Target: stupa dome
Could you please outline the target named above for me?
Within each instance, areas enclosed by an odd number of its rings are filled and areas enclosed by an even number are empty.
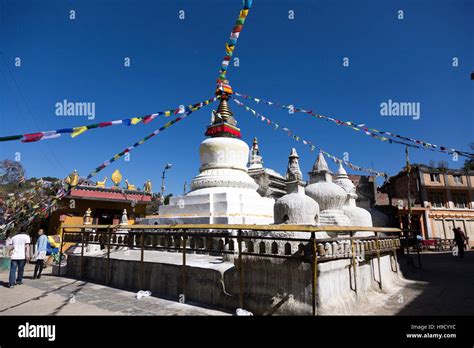
[[[200,174],[194,178],[191,184],[192,196],[193,191],[206,188],[221,187],[247,188],[253,190],[257,190],[258,186],[252,178],[247,173],[247,164],[249,153],[249,148],[247,144],[240,139],[227,137],[216,137],[210,138],[203,141],[200,146]]]
[[[314,225],[319,222],[319,207],[317,202],[304,194],[295,192],[293,193],[287,194],[277,200],[274,206],[274,216],[276,224],[288,223],[291,224],[305,224]]]
[[[362,208],[358,207],[354,205],[355,206],[344,206],[342,209],[345,215],[351,220],[351,224],[354,226],[361,226],[372,227],[372,217],[370,213],[366,210]]]

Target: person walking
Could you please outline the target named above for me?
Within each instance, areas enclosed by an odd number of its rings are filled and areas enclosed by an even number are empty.
[[[19,233],[13,236],[9,242],[9,247],[11,251],[11,262],[8,287],[11,288],[15,285],[21,285],[23,280],[23,276],[25,264],[28,259],[29,261],[29,245],[31,242],[30,237],[26,231],[20,231]],[[18,268],[18,275],[17,273]]]
[[[38,238],[36,242],[35,253],[35,259],[36,259],[35,263],[36,263],[34,272],[33,279],[39,279],[41,278],[41,274],[44,267],[44,260],[46,256],[46,254],[48,239],[46,235],[44,234],[44,230],[39,228],[38,233]]]
[[[466,239],[466,236],[464,232],[460,227],[455,227],[457,228],[453,228],[454,235],[454,239],[456,244],[458,248],[458,254],[460,258],[464,258],[464,247]]]

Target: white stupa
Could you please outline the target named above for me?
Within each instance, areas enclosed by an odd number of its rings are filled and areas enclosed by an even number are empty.
[[[319,204],[320,212],[320,223],[322,226],[327,225],[348,226],[352,225],[350,219],[346,216],[342,210],[342,208],[347,198],[347,194],[345,190],[336,184],[332,182],[332,173],[330,170],[322,153],[320,153],[314,165],[312,170],[309,174],[310,178],[310,183],[305,189],[305,193]]]
[[[303,178],[299,165],[299,157],[295,148],[292,148],[289,158],[288,166],[286,175],[287,185],[287,194],[277,200],[274,207],[275,223],[280,224],[286,223],[291,224],[317,225],[319,221],[319,206],[316,201],[305,194]]]
[[[366,210],[362,208],[356,206],[356,199],[357,197],[356,188],[352,181],[349,178],[346,171],[340,163],[336,178],[333,182],[343,188],[347,192],[347,197],[346,201],[342,207],[342,210],[346,216],[350,219],[352,226],[362,226],[373,227],[371,214]],[[371,236],[374,233],[368,232]]]
[[[191,191],[183,196],[170,197],[169,205],[159,207],[158,224],[193,223],[218,224],[273,224],[273,199],[262,197],[257,193],[258,186],[252,178],[247,174],[247,164],[249,156],[249,147],[244,141],[240,140],[240,131],[236,126],[236,122],[228,106],[227,97],[223,94],[217,111],[213,111],[211,125],[207,128],[206,135],[211,137],[202,142],[200,146],[200,173],[191,181]]]

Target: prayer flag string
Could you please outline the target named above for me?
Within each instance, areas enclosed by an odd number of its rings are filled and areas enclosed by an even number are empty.
[[[47,196],[36,204],[28,208],[28,211],[23,209],[15,212],[14,214],[9,214],[4,230],[6,231],[14,227],[14,222],[16,218],[22,214],[29,217],[26,223],[30,223],[38,216],[43,214],[46,218],[50,211],[58,207],[58,203],[61,199],[69,194],[73,190],[75,186],[64,187],[62,184],[58,189],[54,197],[50,196]],[[218,99],[217,96],[206,101],[189,106],[186,110],[185,113],[170,121],[163,126],[131,146],[126,148],[125,150],[117,154],[90,173],[85,180],[89,179],[118,159],[154,136],[185,118],[193,112],[196,111]],[[27,193],[23,194],[27,200]],[[39,188],[34,188],[32,190],[36,190]]]
[[[143,116],[129,118],[111,121],[106,121],[93,124],[80,126],[33,133],[0,137],[0,142],[19,140],[24,143],[27,143],[56,138],[60,137],[63,134],[70,134],[73,139],[91,129],[96,129],[119,125],[132,126],[140,123],[147,124],[153,121],[156,117],[161,116],[168,117],[172,115],[183,115],[196,105],[199,105],[206,102],[201,102],[185,107],[182,105],[174,109],[159,112]]]
[[[219,69],[218,87],[219,89],[219,82],[226,79],[226,75],[228,67],[236,45],[244,24],[249,11],[252,5],[252,0],[244,0],[242,9],[240,10],[239,15],[232,30],[228,41],[225,45],[225,55],[223,61],[222,60],[220,71]]]
[[[112,163],[126,154],[130,152],[145,142],[158,134],[164,130],[184,119],[188,116],[193,112],[198,110],[205,106],[206,106],[218,99],[218,97],[214,97],[198,104],[195,104],[187,108],[187,110],[181,115],[165,124],[165,125],[156,130],[142,139],[138,141],[134,144],[126,148],[122,151],[103,163],[92,171],[85,179],[89,179],[107,167]]]
[[[387,178],[387,173],[379,172],[370,168],[364,168],[353,164],[349,162],[334,156],[311,142],[299,136],[294,133],[289,129],[285,127],[282,127],[278,124],[274,122],[267,117],[263,115],[251,108],[246,105],[234,97],[231,98],[235,103],[254,115],[258,119],[265,124],[272,127],[276,130],[278,129],[285,132],[289,136],[293,138],[297,142],[301,141],[305,145],[309,146],[311,152],[317,149],[331,160],[336,163],[342,163],[353,170],[367,172],[373,175]]]
[[[262,103],[267,105],[274,106],[291,111],[295,113],[297,112],[309,114],[316,117],[318,119],[325,119],[326,121],[330,121],[340,126],[340,125],[348,127],[356,131],[361,131],[366,135],[381,141],[385,142],[398,144],[414,148],[440,152],[449,154],[458,155],[470,158],[474,158],[474,153],[471,153],[430,143],[424,141],[402,136],[388,131],[382,131],[372,128],[367,127],[365,124],[348,121],[344,121],[318,114],[310,110],[301,109],[291,105],[280,104],[278,103],[242,94],[235,92],[235,95],[245,99],[252,100],[257,103]]]

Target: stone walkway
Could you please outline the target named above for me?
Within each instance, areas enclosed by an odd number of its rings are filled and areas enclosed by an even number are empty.
[[[0,285],[0,315],[170,315],[230,315],[228,313],[153,297],[137,300],[134,293],[74,279],[52,276],[47,273],[39,280],[32,280],[33,265],[27,265],[24,284],[10,289]],[[422,270],[407,265],[405,257],[399,259],[402,272],[407,282],[389,296],[383,293],[374,293],[362,309],[353,314],[367,315],[474,315],[474,252],[467,252],[464,260],[447,253],[433,253],[421,254]],[[3,285],[8,277],[8,272],[4,269],[0,274]],[[416,255],[412,255],[416,266],[417,262]]]
[[[474,315],[474,251],[465,252],[464,260],[454,256],[449,252],[427,252],[421,254],[422,269],[417,268],[418,264],[417,254],[411,255],[414,265],[408,265],[404,257],[399,258],[402,274],[407,281],[405,285],[388,298],[384,299],[384,294],[377,294],[370,300],[372,305],[357,314],[395,315]]]
[[[177,315],[230,315],[228,313],[153,297],[147,297],[139,300],[135,298],[135,293],[73,279],[48,275],[49,268],[45,269],[45,274],[38,280],[32,280],[34,265],[27,265],[23,285],[8,288],[4,286],[8,278],[8,271],[4,270],[0,272],[2,283],[0,287],[0,315],[162,315],[166,316]]]

